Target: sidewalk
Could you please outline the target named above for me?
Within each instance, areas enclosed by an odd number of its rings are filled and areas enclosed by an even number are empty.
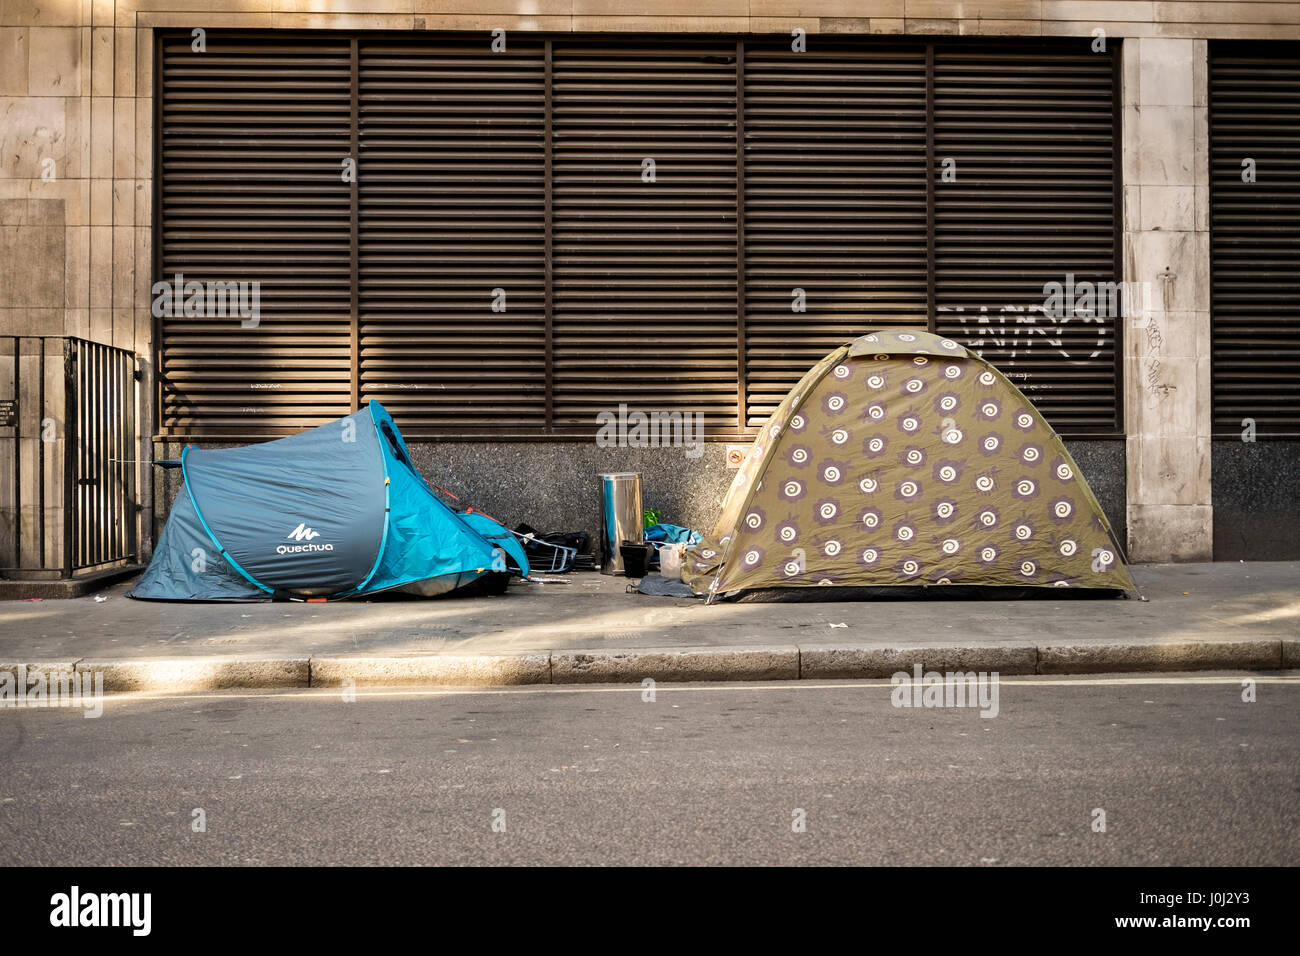
[[[439,600],[396,599],[326,604],[163,604],[128,600],[129,583],[113,586],[97,599],[0,602],[0,668],[103,671],[105,691],[336,686],[351,678],[358,684],[452,684],[471,685],[662,680],[769,680],[885,677],[919,663],[926,669],[996,670],[1005,675],[1300,667],[1300,562],[1138,566],[1134,575],[1147,600],[909,601],[809,604],[717,604],[624,593],[627,580],[590,573],[568,575],[569,584],[514,585],[504,597]]]

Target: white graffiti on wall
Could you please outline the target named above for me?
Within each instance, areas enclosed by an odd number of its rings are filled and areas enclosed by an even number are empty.
[[[1084,364],[1096,358],[1104,348],[1108,332],[1104,318],[1085,317],[1057,319],[1043,314],[1040,308],[1007,305],[991,316],[987,307],[981,307],[977,315],[968,317],[962,308],[938,307],[940,313],[955,313],[960,327],[963,344],[983,358],[984,350],[997,350],[999,366],[1014,366],[1017,358],[1029,358],[1034,352],[1034,342],[1040,342],[1038,353],[1049,349],[1071,364]],[[1095,325],[1095,333],[1085,338],[1083,347],[1075,345],[1073,350],[1066,347],[1064,331],[1072,320],[1078,326]]]
[[[1149,283],[1128,283],[1075,281],[1073,274],[1067,274],[1064,282],[1048,282],[1043,285],[1044,304],[1028,306],[1009,304],[992,311],[987,305],[969,313],[964,307],[938,306],[938,312],[956,316],[964,344],[982,357],[985,349],[998,351],[998,365],[1014,368],[1017,358],[1025,359],[1049,350],[1070,364],[1082,365],[1097,359],[1103,352],[1117,320],[1123,317],[1140,318],[1149,314],[1152,304]]]

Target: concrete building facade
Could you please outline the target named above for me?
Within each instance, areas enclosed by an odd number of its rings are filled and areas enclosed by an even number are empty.
[[[804,30],[810,46],[831,37],[1072,38],[1120,43],[1122,279],[1154,289],[1153,306],[1138,318],[1124,318],[1121,436],[1070,441],[1081,465],[1124,534],[1133,561],[1300,557],[1300,434],[1231,440],[1214,423],[1209,61],[1214,44],[1229,41],[1291,42],[1300,58],[1300,2],[1077,0],[710,0],[706,3],[657,0],[0,0],[0,336],[71,336],[135,353],[143,371],[133,455],[142,502],[139,533],[145,551],[175,489],[147,463],[174,452],[181,438],[156,433],[154,282],[158,280],[155,250],[156,35],[161,31],[378,31],[530,34],[785,37]],[[506,517],[554,527],[594,527],[596,472],[631,468],[645,473],[646,499],[682,525],[708,523],[730,478],[725,442],[708,442],[698,459],[667,449],[601,448],[589,440],[533,442],[512,440],[421,441],[414,454],[428,475]],[[35,521],[16,510],[10,490],[8,524]],[[1288,328],[1300,343],[1300,297]],[[61,500],[39,505],[28,494],[25,509],[59,509]],[[26,389],[15,397],[21,407],[38,400]],[[19,425],[0,439],[21,440]]]

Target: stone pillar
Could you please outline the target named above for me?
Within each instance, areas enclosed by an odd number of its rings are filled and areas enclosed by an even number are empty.
[[[1128,557],[1138,561],[1210,561],[1212,550],[1208,176],[1207,45],[1204,39],[1133,38],[1123,41],[1123,120],[1124,278],[1129,290],[1141,290],[1143,303],[1128,297],[1124,327],[1125,412],[1127,441]]]

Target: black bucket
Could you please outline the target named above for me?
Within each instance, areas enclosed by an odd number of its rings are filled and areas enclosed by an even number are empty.
[[[652,544],[625,540],[621,543],[620,550],[625,576],[629,578],[640,578],[646,575],[654,549]]]

